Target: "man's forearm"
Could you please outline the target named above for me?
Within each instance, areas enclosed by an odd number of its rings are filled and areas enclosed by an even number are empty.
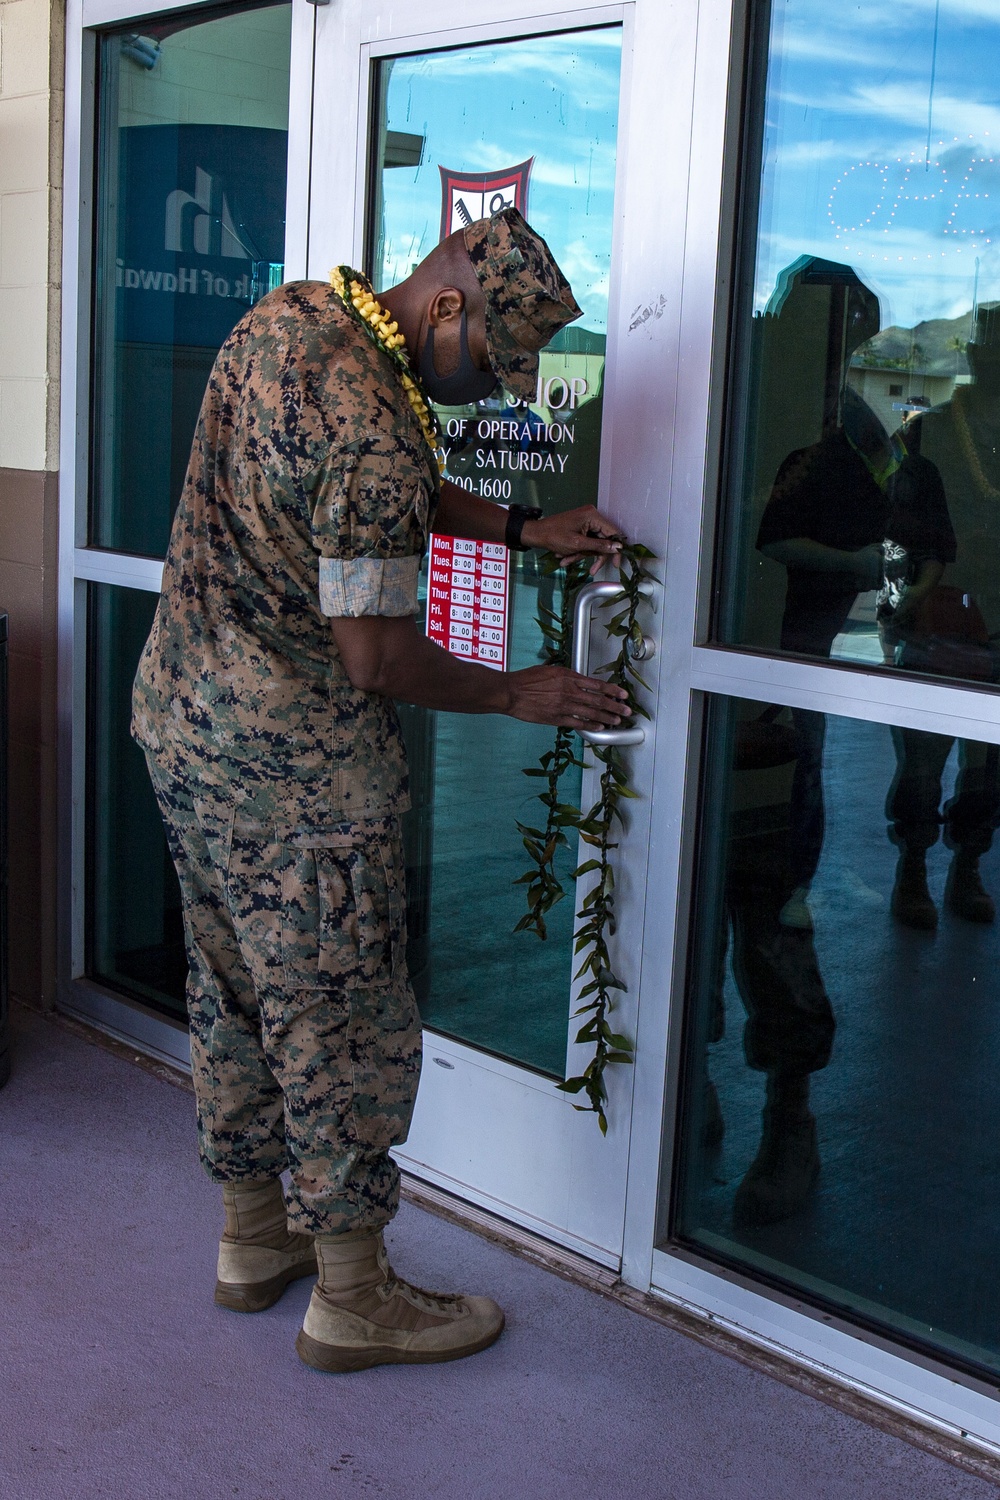
[[[409,644],[405,661],[387,659],[383,664],[381,682],[374,690],[387,696],[425,708],[464,713],[506,713],[511,705],[506,674],[453,656],[418,631],[414,631],[414,639]]]
[[[762,545],[759,550],[766,556],[786,566],[825,572],[852,572],[855,562],[854,553],[816,542],[807,538],[796,538]]]
[[[504,543],[507,514],[506,509],[482,498],[448,480],[443,480],[441,488],[441,498],[434,518],[433,529],[443,534],[481,541]]]
[[[333,638],[348,675],[354,687],[428,708],[468,713],[501,713],[530,722],[590,729],[614,727],[629,716],[626,691],[613,683],[586,677],[558,666],[537,666],[505,674],[452,656],[420,634],[413,617],[373,617],[331,618]]]
[[[506,674],[450,655],[420,632],[414,620],[408,616],[397,619],[374,618],[333,622],[334,636],[353,682],[366,690],[427,708],[470,713],[505,713],[510,705]]]

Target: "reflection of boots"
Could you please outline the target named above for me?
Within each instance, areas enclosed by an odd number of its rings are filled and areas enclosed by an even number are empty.
[[[703,1088],[701,1145],[706,1151],[717,1150],[722,1143],[725,1133],[725,1123],[716,1087],[710,1079],[705,1079]]]
[[[946,885],[945,898],[947,905],[954,914],[969,921],[986,924],[994,922],[996,913],[994,901],[983,886],[979,871],[979,857],[960,849],[953,856]]]
[[[758,1228],[787,1219],[803,1208],[816,1182],[820,1169],[815,1120],[808,1108],[808,1076],[782,1080],[772,1075],[768,1083],[768,1099],[763,1114],[763,1133],[756,1156],[736,1192],[733,1209],[734,1222],[738,1228]]]
[[[915,929],[929,931],[937,928],[938,914],[928,889],[926,870],[926,857],[924,852],[905,849],[900,856],[896,873],[896,879],[891,901],[892,916],[901,924]]]

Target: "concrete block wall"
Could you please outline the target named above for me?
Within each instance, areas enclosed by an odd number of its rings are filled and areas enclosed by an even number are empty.
[[[8,611],[10,634],[10,869],[11,989],[14,997],[35,1006],[53,1003],[55,979],[55,866],[56,594],[60,199],[63,84],[63,32],[60,0],[0,0],[0,608]]]

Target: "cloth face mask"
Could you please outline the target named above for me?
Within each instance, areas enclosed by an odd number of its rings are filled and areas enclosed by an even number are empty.
[[[484,399],[494,390],[498,379],[491,369],[485,372],[478,369],[473,360],[468,346],[466,313],[463,308],[461,315],[459,365],[454,372],[446,376],[439,375],[434,365],[434,326],[429,327],[419,364],[419,376],[427,396],[435,403],[447,406],[457,406],[474,403]]]

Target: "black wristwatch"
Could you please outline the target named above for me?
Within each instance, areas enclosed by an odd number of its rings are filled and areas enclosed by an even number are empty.
[[[544,511],[539,507],[528,507],[515,503],[508,507],[504,541],[509,550],[524,551],[529,550],[521,539],[524,522],[541,519]]]

